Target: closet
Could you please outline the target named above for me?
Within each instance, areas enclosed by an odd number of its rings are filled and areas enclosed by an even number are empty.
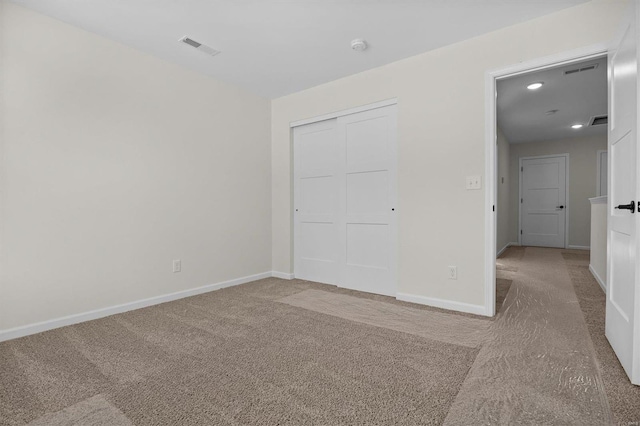
[[[397,232],[396,179],[397,143],[396,105],[394,104],[293,127],[294,183],[294,273],[296,278],[330,284],[361,291],[396,296]]]

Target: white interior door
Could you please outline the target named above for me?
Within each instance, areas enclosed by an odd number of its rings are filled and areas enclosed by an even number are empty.
[[[606,326],[606,335],[622,365],[633,383],[640,384],[640,319],[638,314],[640,307],[639,271],[640,265],[640,257],[637,232],[639,216],[637,212],[639,195],[637,179],[638,155],[638,88],[637,77],[638,55],[638,14],[636,3],[631,1],[633,10],[624,26],[623,36],[617,46],[609,52],[609,115],[610,119],[608,141],[608,147],[610,166],[608,216],[608,240]]]
[[[343,147],[341,163],[344,168],[345,186],[341,197],[343,201],[344,221],[341,226],[342,259],[341,286],[352,289],[386,295],[395,295],[396,238],[396,105],[386,107],[338,118],[338,130]]]
[[[521,159],[520,190],[521,244],[527,246],[535,246],[565,248],[566,217],[567,207],[566,198],[567,178],[566,174],[567,164],[567,156],[553,156]]]
[[[317,282],[337,285],[339,270],[339,236],[338,223],[340,177],[338,137],[336,132],[337,120],[333,119],[294,128],[294,270],[296,278]]]
[[[396,189],[396,105],[391,105],[294,128],[294,265],[296,278],[337,285],[346,288],[386,295],[396,295],[396,254],[397,250]]]

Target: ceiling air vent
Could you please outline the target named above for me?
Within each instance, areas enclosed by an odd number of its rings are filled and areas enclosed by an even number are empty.
[[[186,36],[185,36],[180,39],[181,42],[186,44],[198,50],[211,56],[215,56],[221,52],[216,50],[211,47],[204,44],[196,41]]]
[[[608,124],[608,116],[606,115],[602,115],[600,116],[596,116],[592,118],[590,122],[590,126],[593,126],[604,125]]]
[[[567,70],[564,71],[564,75],[576,74],[577,73],[587,71],[594,70],[598,67],[598,63],[594,63],[592,64],[584,65],[579,67]]]

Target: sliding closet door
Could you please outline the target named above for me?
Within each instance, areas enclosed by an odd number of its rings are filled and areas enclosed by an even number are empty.
[[[331,284],[357,290],[386,295],[396,294],[396,168],[396,106],[393,105],[294,128],[294,266],[296,278]]]
[[[333,119],[294,128],[294,266],[296,278],[337,285],[339,269],[339,252],[338,209],[340,186],[340,180],[338,174],[340,170],[338,139],[336,128],[337,120]]]
[[[374,293],[396,296],[396,243],[397,239],[396,202],[396,105],[390,106],[338,118],[338,132],[340,140],[341,165],[344,169],[340,208],[340,244],[342,249],[341,258],[341,286],[352,289]]]

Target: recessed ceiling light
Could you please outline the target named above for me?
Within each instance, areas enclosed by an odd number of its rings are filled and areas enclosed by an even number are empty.
[[[534,82],[536,83],[532,83],[527,86],[527,89],[532,90],[536,90],[540,88],[541,88],[544,83],[542,82]]]
[[[570,127],[574,129],[579,129],[583,127],[583,124],[575,124]]]

